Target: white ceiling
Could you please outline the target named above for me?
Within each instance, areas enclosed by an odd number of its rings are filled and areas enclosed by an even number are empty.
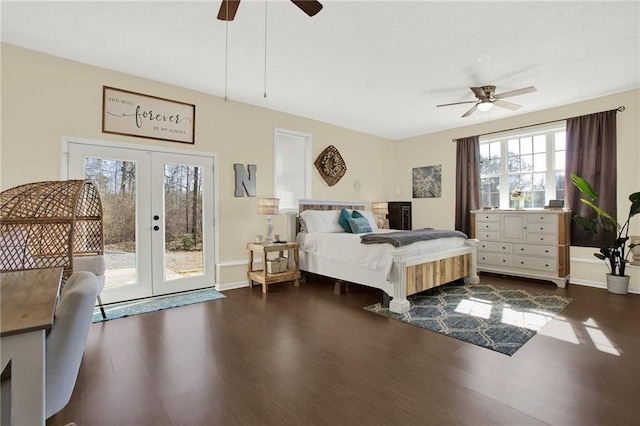
[[[269,1],[267,6],[266,67],[267,98],[263,97],[265,78],[265,1],[242,0],[235,19],[227,25],[216,19],[220,1],[55,2],[2,1],[2,42],[219,96],[225,96],[225,50],[228,54],[226,94],[230,99],[303,116],[393,140],[544,109],[640,87],[640,2],[524,1],[499,2],[421,1],[349,1],[321,0],[325,8],[311,19],[289,1]],[[524,105],[517,113],[495,107],[488,113],[477,112],[467,119],[460,117],[471,105],[436,108],[438,104],[476,99],[468,87],[495,84],[498,94],[534,84],[539,91],[507,100]]]

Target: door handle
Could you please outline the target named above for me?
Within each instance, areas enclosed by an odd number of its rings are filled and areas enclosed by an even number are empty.
[[[155,225],[153,228],[154,231],[158,231],[160,228],[159,226]]]
[[[159,221],[159,216],[158,215],[154,215],[153,218],[153,220],[157,221],[158,219]]]

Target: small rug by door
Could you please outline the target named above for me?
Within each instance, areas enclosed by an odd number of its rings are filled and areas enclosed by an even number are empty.
[[[409,312],[404,314],[393,313],[379,303],[365,307],[367,310],[392,318],[511,356],[559,313],[573,299],[564,297],[539,293],[521,289],[504,288],[491,285],[465,285],[458,282],[445,285],[408,297],[411,307]]]
[[[94,323],[160,310],[224,298],[227,297],[222,294],[210,288],[185,292],[168,295],[106,305],[104,307],[107,318],[103,319],[100,311],[98,307],[95,308],[93,318]]]

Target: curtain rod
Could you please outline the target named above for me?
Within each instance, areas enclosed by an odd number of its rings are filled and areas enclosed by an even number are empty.
[[[507,129],[491,132],[475,135],[473,136],[482,136],[500,133],[509,131],[522,129],[553,123],[560,121],[566,120],[574,117],[568,117],[570,118],[558,119],[534,124]],[[617,112],[621,112],[625,111],[625,106],[619,106],[616,110]],[[452,142],[456,143],[458,139],[454,138],[453,137]]]

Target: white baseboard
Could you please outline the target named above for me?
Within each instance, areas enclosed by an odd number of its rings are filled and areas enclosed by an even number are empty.
[[[247,287],[249,286],[248,280],[246,281],[241,281],[230,283],[220,284],[216,285],[216,290],[221,292],[223,291],[230,290]]]
[[[606,283],[594,281],[577,279],[570,278],[569,283],[571,285],[578,285],[599,288],[606,290]],[[640,287],[636,286],[629,286],[629,293],[640,294]]]

